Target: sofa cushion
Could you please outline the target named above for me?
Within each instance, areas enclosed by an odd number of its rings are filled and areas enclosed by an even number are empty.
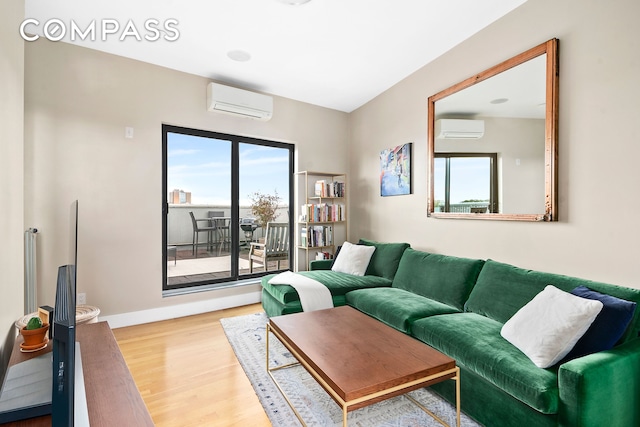
[[[347,304],[379,320],[388,325],[405,333],[410,333],[413,322],[424,317],[440,314],[455,313],[461,310],[447,305],[398,288],[378,288],[374,289],[363,289],[352,291],[346,294]]]
[[[372,276],[358,276],[327,270],[317,270],[315,271],[303,271],[298,273],[318,281],[326,286],[333,296],[343,296],[348,292],[357,289],[379,287],[387,287],[391,286],[391,281],[382,277]],[[294,288],[288,285],[272,285],[267,282],[276,275],[268,275],[262,277],[261,282],[263,288],[282,304],[286,304],[290,302],[299,301],[299,297]]]
[[[366,271],[366,275],[373,275],[383,277],[393,281],[401,258],[405,250],[411,246],[407,243],[383,243],[366,239],[360,239],[358,244],[360,245],[375,246],[375,251],[372,256]]]
[[[565,357],[564,361],[566,361],[589,354],[613,348],[616,343],[620,339],[627,328],[633,317],[637,304],[633,302],[628,301],[594,291],[584,286],[579,286],[571,291],[572,294],[589,299],[597,300],[603,303],[603,308],[587,331],[576,344],[569,354]]]
[[[593,290],[636,303],[640,302],[640,290],[566,276],[529,270],[487,259],[465,306],[465,311],[476,313],[489,317],[501,323],[505,323],[511,317],[549,284],[568,292],[579,286],[583,285]],[[633,318],[618,344],[638,337],[640,330],[640,310],[636,310]],[[500,296],[500,304],[496,303],[496,296]]]
[[[372,256],[376,248],[369,246],[354,245],[348,242],[344,242],[342,249],[336,258],[331,268],[334,271],[359,276],[364,276],[370,262]]]
[[[411,292],[440,302],[458,309],[462,310],[471,290],[475,283],[484,261],[429,253],[407,248],[404,253],[393,281],[393,287]]]
[[[549,285],[524,306],[510,319],[504,325],[501,330],[501,335],[530,358],[535,365],[541,368],[546,368],[555,364],[564,358],[588,329],[604,306],[600,301],[585,299],[560,290],[551,285]]]
[[[538,368],[520,351],[499,335],[502,323],[473,313],[459,313],[434,316],[415,321],[412,328],[412,335],[434,348],[455,359],[457,363],[500,388],[517,399],[545,414],[553,414],[558,412],[559,395],[557,373],[557,368],[545,369]]]
[[[331,270],[332,264],[333,266],[334,259],[324,259],[320,260],[311,260],[309,263],[309,270]]]
[[[303,311],[300,300],[294,301],[284,304],[274,298],[266,289],[262,289],[261,302],[264,310],[268,317],[271,317],[301,312]],[[345,295],[338,295],[332,297],[334,307],[346,305]]]

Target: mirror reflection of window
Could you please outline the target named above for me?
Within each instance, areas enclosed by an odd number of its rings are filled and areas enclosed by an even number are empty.
[[[498,203],[496,195],[497,155],[493,153],[436,153],[434,161],[434,182],[435,212],[470,213],[485,213],[496,212],[496,207]]]

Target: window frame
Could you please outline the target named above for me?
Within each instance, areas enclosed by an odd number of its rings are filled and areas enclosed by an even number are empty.
[[[481,157],[490,159],[489,172],[490,170],[490,190],[489,213],[497,213],[499,209],[498,174],[498,153],[460,152],[436,152],[434,155],[434,160],[437,158],[445,158],[445,202],[444,213],[450,213],[450,160],[453,158],[458,158]],[[434,186],[435,184],[435,176],[434,178]]]
[[[168,188],[168,133],[175,133],[198,137],[226,140],[231,142],[231,224],[239,224],[239,178],[240,172],[239,145],[243,143],[284,149],[288,150],[289,188],[288,206],[290,213],[294,203],[294,170],[295,148],[294,144],[239,135],[228,134],[205,130],[189,128],[166,124],[162,124],[162,256],[163,268],[162,281],[162,292],[193,290],[198,291],[204,287],[218,288],[251,284],[256,283],[255,279],[275,272],[273,271],[239,275],[238,261],[239,255],[239,227],[230,227],[231,237],[231,242],[238,242],[231,245],[231,269],[230,276],[225,278],[204,280],[168,286],[167,249],[168,238],[167,221],[169,211]],[[293,264],[294,233],[289,233],[289,264]],[[293,230],[293,219],[291,213],[288,219],[289,229]]]

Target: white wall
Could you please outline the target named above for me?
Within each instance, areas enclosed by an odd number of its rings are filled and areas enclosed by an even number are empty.
[[[495,139],[503,147],[498,153],[499,161],[500,199],[500,212],[508,214],[529,214],[534,213],[543,214],[545,210],[545,121],[541,119],[493,119],[486,119],[487,133],[490,138],[495,135]],[[499,132],[494,128],[499,127]],[[492,129],[494,134],[489,134]]]
[[[640,112],[640,28],[636,22],[640,12],[640,3],[635,0],[619,0],[607,2],[568,0],[531,0],[413,74],[350,115],[351,188],[351,239],[365,237],[386,241],[408,241],[414,248],[452,255],[494,259],[530,268],[561,273],[640,288],[637,271],[640,232],[637,221],[640,205],[637,188],[640,178],[640,130],[636,125]],[[555,36],[560,40],[559,165],[559,223],[532,223],[435,219],[426,217],[426,103],[428,96]],[[407,142],[414,142],[414,195],[380,198],[377,183],[379,150]]]
[[[24,59],[23,42],[16,30],[24,18],[24,0],[0,0],[0,200],[2,200],[2,215],[0,219],[0,236],[2,240],[0,247],[0,332],[0,384],[4,375],[4,371],[16,333],[12,323],[23,314],[23,286],[24,282],[23,247],[23,234],[24,229],[23,214],[23,86]]]
[[[156,318],[158,308],[180,305],[195,307],[220,308],[214,304],[202,304],[206,300],[231,301],[234,295],[244,302],[250,292],[258,302],[258,285],[254,286],[162,298],[161,211],[162,200],[161,179],[161,127],[162,123],[287,142],[296,144],[296,169],[347,169],[346,147],[348,136],[348,114],[277,97],[274,98],[274,118],[266,122],[206,112],[207,79],[112,55],[63,43],[55,43],[41,39],[25,46],[25,219],[28,224],[37,224],[41,231],[38,264],[40,275],[40,303],[52,304],[57,266],[66,262],[69,205],[74,198],[79,198],[78,291],[87,293],[87,303],[99,306],[103,315],[114,316],[122,313],[141,312]],[[134,127],[134,139],[125,139],[125,126]]]

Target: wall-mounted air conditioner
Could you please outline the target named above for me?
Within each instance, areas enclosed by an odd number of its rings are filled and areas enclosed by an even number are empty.
[[[436,121],[435,126],[435,133],[436,139],[476,139],[481,138],[484,134],[484,120],[456,119],[441,119]]]
[[[207,107],[208,111],[230,114],[247,117],[259,120],[266,121],[271,119],[273,112],[273,98],[270,96],[215,83],[209,83],[207,87]]]

